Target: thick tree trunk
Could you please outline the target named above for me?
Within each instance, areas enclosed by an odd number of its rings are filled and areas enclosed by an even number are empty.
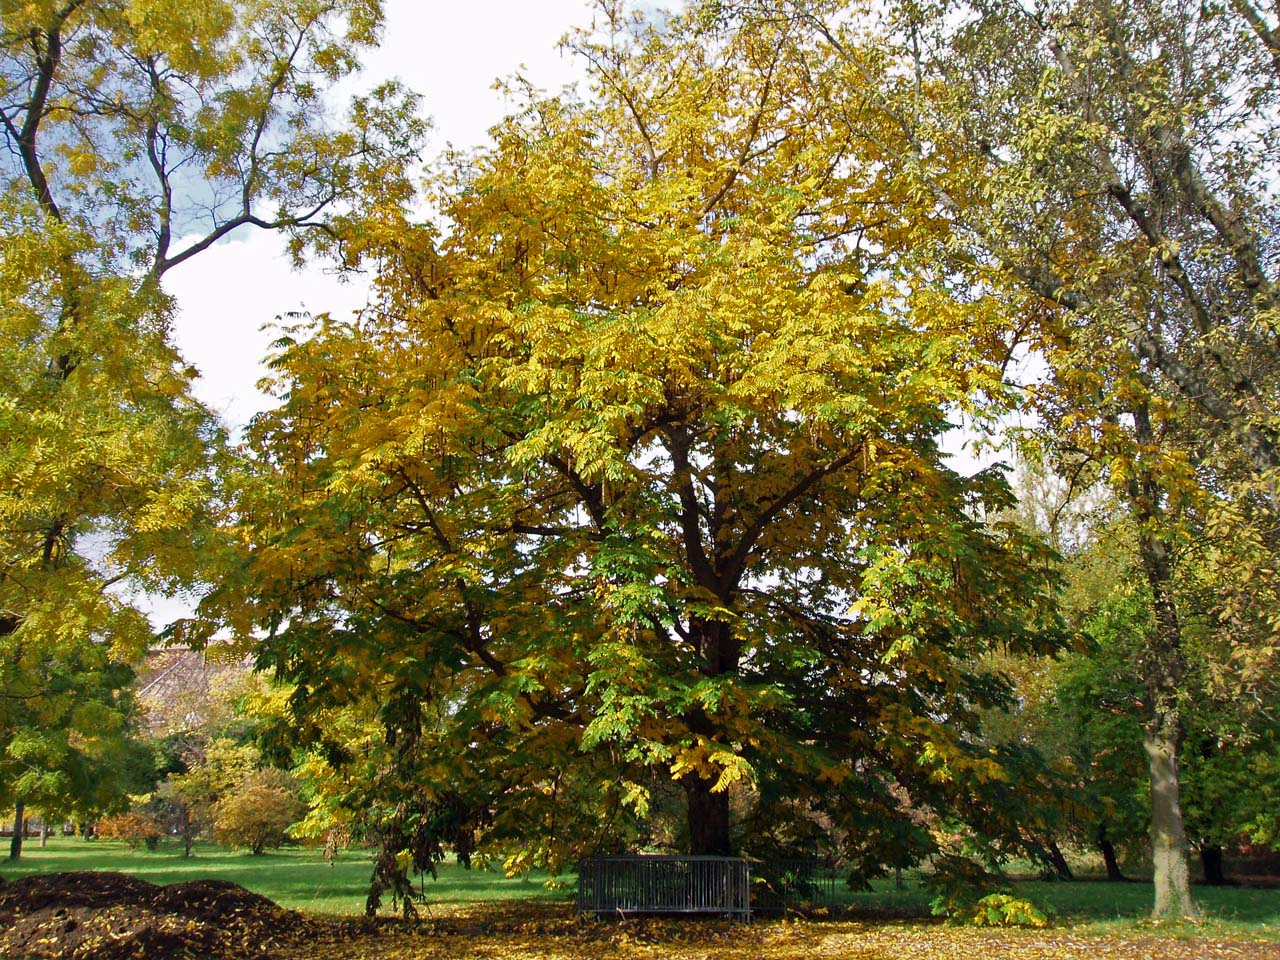
[[[16,805],[12,836],[9,855],[9,859],[18,860],[21,856],[25,819],[25,803],[19,800]]]
[[[1218,886],[1225,885],[1227,881],[1224,868],[1224,851],[1220,845],[1207,843],[1200,846],[1200,852],[1205,884]]]
[[[727,791],[712,792],[713,780],[691,773],[681,778],[680,782],[686,793],[690,853],[694,855],[711,855],[730,856],[734,854],[730,834],[729,797]],[[690,634],[696,643],[702,660],[702,672],[709,676],[721,676],[737,672],[740,647],[726,623],[694,619],[690,623]],[[686,721],[691,732],[712,740],[718,740],[722,734],[721,721],[698,706],[688,713]],[[721,601],[728,606],[730,599],[722,596]]]
[[[684,777],[681,782],[686,792],[688,824],[690,836],[690,853],[694,855],[712,855],[733,856],[729,827],[729,800],[727,791],[712,792],[713,781],[691,774]]]
[[[1151,777],[1152,811],[1151,836],[1154,870],[1155,900],[1152,916],[1156,919],[1176,919],[1198,916],[1198,911],[1191,897],[1186,834],[1181,810],[1178,771],[1178,731],[1169,730],[1170,723],[1149,726],[1144,739]]]
[[[1114,882],[1126,882],[1127,878],[1123,874],[1120,867],[1114,846],[1108,838],[1105,825],[1101,825],[1098,830],[1097,845],[1103,857],[1108,880]]]

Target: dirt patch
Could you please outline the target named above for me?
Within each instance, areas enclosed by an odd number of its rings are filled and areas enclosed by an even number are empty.
[[[201,879],[162,887],[124,874],[105,872],[70,872],[26,877],[0,884],[0,957],[48,960],[163,960],[200,957],[210,960],[236,960],[273,956],[305,940],[312,925],[311,921],[231,882]]]

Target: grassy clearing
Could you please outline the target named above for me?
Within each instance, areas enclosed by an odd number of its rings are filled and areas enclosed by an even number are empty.
[[[131,851],[120,842],[53,838],[46,849],[32,842],[17,865],[0,859],[0,877],[7,879],[26,874],[74,870],[117,870],[160,884],[210,877],[232,881],[288,907],[315,914],[362,915],[371,865],[362,852],[347,852],[331,867],[316,849],[290,848],[257,857],[203,845],[187,860],[176,843],[155,852]],[[1146,920],[1152,897],[1151,884],[1092,881],[1061,883],[1026,881],[1015,884],[1017,893],[1051,913],[1057,927],[1085,937],[1224,938],[1230,940],[1280,940],[1280,890],[1199,887],[1195,892],[1208,918],[1203,924],[1151,926]],[[466,870],[453,863],[441,864],[438,881],[425,880],[426,917],[466,914],[475,905],[497,906],[501,902],[565,903],[572,895],[546,889],[542,876],[508,879],[498,870]],[[922,919],[929,916],[929,894],[914,882],[899,890],[889,881],[880,881],[872,891],[842,893],[840,900],[845,906],[879,916]]]
[[[1071,927],[1076,932],[1106,935],[1116,931],[1135,930],[1150,932],[1180,931],[1184,934],[1210,930],[1227,935],[1259,936],[1280,939],[1280,889],[1197,886],[1193,892],[1205,916],[1199,925],[1153,927],[1147,920],[1154,896],[1150,882],[1115,883],[1094,879],[1068,882],[1020,881],[1012,883],[1016,895],[1028,900],[1050,915],[1056,925]],[[843,907],[895,917],[929,917],[930,895],[913,875],[900,890],[887,880],[874,881],[871,891],[837,891],[837,900]]]
[[[333,867],[324,861],[319,849],[285,848],[258,857],[205,845],[197,846],[192,857],[184,858],[179,844],[163,845],[158,851],[130,850],[120,841],[50,838],[48,847],[40,848],[37,841],[25,846],[19,862],[0,860],[0,877],[7,879],[29,874],[85,870],[114,870],[160,884],[164,884],[209,877],[231,881],[270,898],[286,908],[324,914],[362,915],[369,886],[371,863],[365,854],[356,850],[343,854]],[[564,900],[566,893],[547,891],[542,876],[507,879],[500,870],[467,870],[451,862],[439,865],[439,880],[426,879],[422,887],[430,902],[453,905],[512,899]],[[388,896],[383,910],[391,910]]]

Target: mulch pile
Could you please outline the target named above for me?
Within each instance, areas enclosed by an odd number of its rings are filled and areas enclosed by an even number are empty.
[[[61,960],[114,960],[199,958],[203,960],[243,960],[273,956],[285,948],[295,946],[307,936],[312,922],[300,914],[281,908],[268,899],[227,881],[199,880],[161,886],[115,872],[68,872],[25,877],[0,884],[0,958],[57,958]]]

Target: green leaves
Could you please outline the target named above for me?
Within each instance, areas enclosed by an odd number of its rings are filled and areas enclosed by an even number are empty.
[[[0,674],[0,795],[11,795],[27,727],[77,736],[97,723],[106,732],[129,713],[95,691],[118,688],[117,666],[138,660],[153,640],[150,624],[116,589],[173,592],[219,580],[229,544],[214,531],[213,515],[221,508],[215,476],[232,468],[216,418],[191,397],[193,370],[168,341],[172,304],[160,286],[164,273],[246,224],[293,231],[298,252],[305,232],[376,182],[379,212],[394,216],[406,198],[404,170],[422,130],[412,99],[392,85],[373,92],[355,107],[352,130],[335,128],[326,113],[324,87],[356,69],[356,52],[374,39],[381,11],[373,0],[198,0],[89,0],[69,4],[6,4],[0,58],[11,83],[3,135],[14,161],[0,199],[0,468],[0,660],[8,665]],[[79,674],[83,699],[42,685],[67,671]],[[194,229],[205,231],[183,247],[179,239]]]
[[[293,334],[273,363],[281,406],[254,423],[253,462],[236,507],[247,555],[244,579],[210,600],[245,637],[270,629],[262,660],[301,685],[295,705],[314,741],[337,708],[378,719],[388,741],[357,764],[370,833],[390,838],[379,870],[394,889],[402,850],[435,850],[414,833],[414,812],[449,788],[465,812],[458,835],[513,864],[558,863],[584,851],[651,841],[687,792],[693,821],[678,830],[703,852],[731,847],[741,818],[765,825],[743,834],[765,844],[812,832],[811,813],[845,826],[871,807],[899,826],[910,819],[891,787],[921,806],[957,802],[998,777],[1000,764],[965,741],[1002,687],[964,662],[995,643],[1030,643],[1050,621],[1036,544],[974,518],[1008,494],[995,476],[964,480],[946,468],[936,442],[950,409],[982,418],[1005,407],[992,303],[973,304],[926,277],[870,264],[867,247],[909,231],[919,210],[879,176],[880,147],[841,135],[823,97],[824,55],[788,46],[774,28],[707,41],[693,19],[646,31],[575,38],[599,86],[593,100],[533,98],[495,130],[495,147],[428,183],[444,233],[418,229],[375,212],[351,228],[376,273],[383,309],[345,326],[325,318]],[[897,842],[922,851],[931,841],[893,827],[863,853],[871,871]],[[878,800],[860,798],[855,784],[865,773],[885,786]]]

